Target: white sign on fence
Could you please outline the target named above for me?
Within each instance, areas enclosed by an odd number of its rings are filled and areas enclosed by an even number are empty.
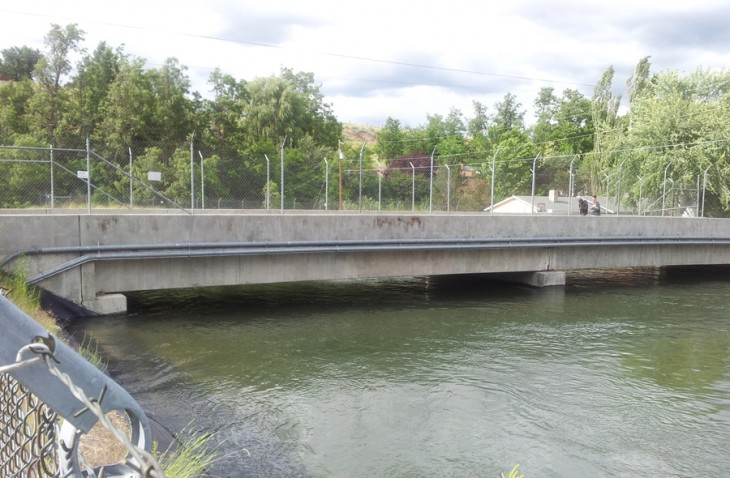
[[[85,171],[77,171],[77,178],[84,179],[88,179],[89,176],[87,171],[83,170]]]
[[[161,181],[161,172],[154,171],[150,171],[147,173],[147,177],[149,181]]]

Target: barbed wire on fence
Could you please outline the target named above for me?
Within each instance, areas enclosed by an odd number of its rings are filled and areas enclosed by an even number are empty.
[[[0,366],[0,395],[2,407],[0,411],[0,423],[2,427],[0,434],[0,476],[9,478],[36,477],[64,478],[73,476],[74,470],[73,462],[79,458],[70,455],[78,452],[78,441],[81,435],[67,422],[61,423],[61,417],[46,404],[38,399],[10,374],[15,371],[40,362],[45,365],[49,373],[57,378],[85,407],[80,413],[89,411],[94,414],[98,420],[126,450],[127,456],[123,464],[124,477],[131,471],[143,478],[165,478],[165,474],[157,460],[150,452],[132,443],[127,433],[116,426],[102,409],[100,403],[103,397],[89,398],[82,388],[75,385],[71,377],[59,368],[53,352],[45,343],[35,342],[24,346],[17,352],[16,363]],[[108,466],[96,468],[84,466],[84,477],[103,477]]]
[[[0,476],[11,478],[29,476],[59,478],[56,450],[58,415],[6,372],[12,371],[12,367],[0,367],[0,456]],[[13,364],[22,367],[24,363]]]
[[[293,209],[406,211],[481,211],[495,199],[499,201],[510,196],[528,196],[535,193],[529,183],[530,170],[530,163],[535,158],[488,160],[463,155],[459,163],[447,164],[450,155],[439,156],[432,166],[420,164],[407,167],[390,164],[374,167],[357,163],[357,158],[335,160],[330,164],[324,159],[315,160],[296,154],[270,161],[264,153],[261,158],[244,157],[232,150],[210,150],[205,154],[190,145],[181,145],[163,158],[161,150],[148,151],[135,157],[130,147],[126,165],[115,162],[92,150],[3,146],[4,158],[0,160],[0,207],[9,208],[35,207],[56,208],[168,208],[189,212],[199,209]],[[674,210],[677,204],[666,206],[667,194],[663,191],[664,207],[660,212],[646,204],[657,204],[656,195],[636,198],[622,210],[626,213],[658,214]],[[567,196],[575,193],[567,169],[557,176],[541,178],[543,186]],[[550,159],[567,161],[569,154]],[[675,200],[687,204],[687,197]],[[623,195],[615,202],[627,200]]]

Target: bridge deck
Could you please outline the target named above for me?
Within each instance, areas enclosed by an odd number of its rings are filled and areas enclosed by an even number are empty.
[[[582,269],[730,263],[730,221],[719,219],[620,216],[616,217],[550,216],[506,216],[479,214],[444,215],[294,213],[286,214],[104,214],[0,215],[0,241],[6,269],[17,263],[18,254],[25,253],[31,280],[53,293],[94,310],[108,312],[109,296],[129,291],[312,280],[331,280],[382,277],[485,273],[504,273]],[[127,306],[117,297],[111,308],[122,309]]]

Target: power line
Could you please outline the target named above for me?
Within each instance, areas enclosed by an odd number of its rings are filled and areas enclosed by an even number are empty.
[[[402,66],[414,68],[450,72],[471,74],[473,75],[551,83],[564,84],[588,87],[595,87],[591,84],[544,78],[488,72],[466,69],[390,60],[376,58],[364,56],[350,55],[331,52],[313,52],[319,55],[356,61]],[[297,50],[294,48],[261,42],[238,40],[215,36],[175,31],[169,31],[112,22],[105,22],[93,20],[87,20],[87,22],[105,26],[166,33],[185,37],[217,41],[242,45],[285,50]],[[58,18],[74,22],[79,20],[68,17],[26,12],[16,10],[0,9],[1,12],[48,18]]]

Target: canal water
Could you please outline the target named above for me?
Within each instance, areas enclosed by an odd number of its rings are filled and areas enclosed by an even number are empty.
[[[78,321],[78,332],[92,336],[109,359],[111,372],[155,419],[175,430],[185,428],[215,432],[219,457],[210,475],[237,477],[498,477],[517,464],[526,478],[573,477],[730,477],[730,274],[726,272],[638,270],[573,272],[564,288],[537,289],[471,278],[425,279],[294,284],[133,295],[130,315]]]

